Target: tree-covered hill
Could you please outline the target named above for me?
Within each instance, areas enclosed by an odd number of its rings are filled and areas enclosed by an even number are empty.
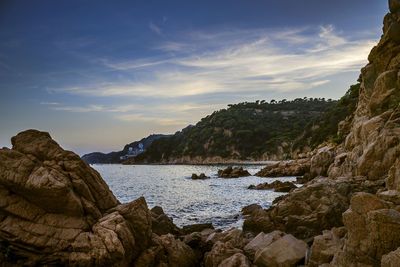
[[[329,108],[333,108],[337,103],[337,101],[314,98],[298,98],[291,101],[286,100],[265,102],[266,101],[247,102],[231,105],[226,109],[219,110],[204,118],[194,126],[186,128],[170,137],[157,139],[149,146],[145,152],[137,156],[131,162],[169,162],[181,158],[192,158],[196,157],[207,158],[218,156],[227,159],[252,160],[284,158],[288,157],[294,140],[304,132],[306,125]]]
[[[343,97],[332,106],[328,107],[325,112],[320,115],[313,118],[305,127],[304,133],[295,140],[292,147],[293,151],[302,151],[304,147],[309,147],[313,149],[322,143],[329,140],[333,142],[340,143],[347,134],[349,129],[345,127],[338,132],[338,129],[341,121],[345,126],[345,121],[350,122],[356,109],[359,95],[360,83],[351,86]]]

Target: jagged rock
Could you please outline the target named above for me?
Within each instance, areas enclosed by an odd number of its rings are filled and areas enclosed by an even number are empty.
[[[304,159],[300,159],[292,161],[282,161],[266,167],[261,170],[255,174],[255,176],[266,177],[273,177],[296,176],[302,176],[310,171],[310,159],[306,158]]]
[[[324,230],[323,234],[315,237],[311,249],[310,258],[308,264],[309,267],[319,266],[323,264],[329,264],[332,260],[335,254],[341,250],[343,246],[344,242],[343,238],[347,231],[343,226],[339,228],[333,228],[330,230]]]
[[[183,226],[181,231],[183,235],[187,235],[194,232],[200,232],[206,229],[214,229],[212,223],[199,223],[201,224],[197,224],[187,225]]]
[[[206,253],[205,256],[205,267],[218,267],[221,262],[237,253],[243,253],[243,251],[239,249],[232,247],[230,243],[224,243],[220,241],[217,241],[213,246],[211,251]]]
[[[194,173],[193,173],[191,177],[191,179],[196,180],[202,179],[206,179],[211,178],[207,176],[203,173],[202,173],[199,175],[198,175]]]
[[[251,176],[251,175],[248,171],[243,169],[243,167],[238,167],[232,168],[232,166],[230,166],[223,170],[218,170],[218,176],[222,178],[235,178],[247,176]]]
[[[201,232],[195,232],[185,236],[184,235],[183,242],[193,249],[194,253],[195,253],[196,257],[199,261],[203,258],[204,254],[212,249],[213,244],[214,243],[209,240],[208,239],[209,235],[215,232],[215,230],[210,229],[206,229]]]
[[[339,264],[350,260],[354,263],[372,265],[379,265],[382,256],[394,250],[400,246],[400,216],[400,212],[391,208],[393,203],[382,200],[373,194],[363,193],[357,193],[352,196],[350,208],[343,215],[344,224],[348,232],[343,251],[336,253],[332,264]]]
[[[263,208],[260,205],[256,204],[250,204],[250,205],[243,207],[241,212],[243,216],[244,215],[248,215],[252,213],[253,211],[258,210]]]
[[[3,255],[5,264],[28,265],[64,265],[95,266],[112,264],[122,266],[130,265],[149,244],[151,240],[151,214],[143,197],[122,206],[114,196],[98,173],[72,152],[63,150],[47,133],[29,129],[12,138],[13,149],[0,149],[0,240],[0,251],[8,251]]]
[[[327,178],[321,178],[315,179],[304,186],[293,190],[290,194],[283,196],[275,205],[266,210],[257,210],[250,214],[245,220],[243,226],[243,231],[250,232],[270,232],[274,230],[280,230],[292,234],[298,238],[305,239],[321,234],[323,230],[343,226],[342,214],[349,206],[351,195],[355,192],[359,192],[364,191],[374,193],[384,185],[384,181],[367,181],[362,177],[353,177],[334,180]]]
[[[222,261],[218,266],[219,267],[250,267],[251,265],[251,263],[247,257],[241,253],[237,253]]]
[[[398,248],[398,249],[387,254],[382,256],[381,265],[381,267],[395,267],[400,266],[400,248]]]
[[[258,250],[255,256],[255,264],[261,267],[274,266],[278,266],[287,267],[294,266],[304,259],[309,246],[303,241],[297,239],[293,236],[289,234],[280,238],[273,242],[262,250]]]
[[[291,182],[286,181],[284,182],[279,181],[275,181],[271,183],[263,183],[256,186],[255,185],[251,185],[247,188],[250,189],[261,190],[274,189],[274,192],[289,192],[291,189],[296,188],[298,188]]]
[[[250,258],[248,259],[254,260],[254,257],[257,251],[261,250],[269,245],[273,242],[285,235],[286,234],[280,231],[273,231],[273,232],[266,234],[262,232],[260,233],[254,238],[244,247],[244,250],[245,254]]]
[[[311,177],[323,176],[327,176],[327,172],[329,167],[334,160],[335,158],[334,147],[331,147],[325,146],[321,148],[320,148],[315,155],[311,158],[310,169],[310,173]]]
[[[243,230],[241,230],[234,227],[230,229],[223,232],[217,232],[213,233],[208,237],[207,241],[211,241],[213,243],[220,242],[224,243],[229,244],[230,247],[241,249],[247,244],[249,240],[245,237],[242,231]]]
[[[152,232],[157,234],[158,235],[164,235],[170,233],[174,235],[178,235],[180,234],[180,230],[173,222],[172,218],[168,217],[160,206],[156,206],[151,209],[152,215]]]
[[[142,253],[138,259],[135,262],[133,266],[141,267],[142,266],[163,266],[180,267],[184,267],[197,266],[197,260],[195,255],[192,249],[180,240],[174,238],[174,236],[170,234],[161,236],[153,235],[152,246]]]

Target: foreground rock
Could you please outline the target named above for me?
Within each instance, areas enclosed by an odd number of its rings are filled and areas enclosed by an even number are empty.
[[[255,174],[255,176],[266,177],[273,177],[296,176],[302,176],[310,171],[310,159],[306,158],[305,159],[301,159],[292,161],[282,161],[266,167],[261,170]]]
[[[1,251],[9,251],[4,256],[4,261],[11,264],[38,265],[104,265],[112,263],[123,266],[131,264],[151,242],[151,214],[147,207],[145,200],[141,198],[130,203],[122,205],[118,202],[98,173],[81,160],[79,156],[69,151],[65,151],[46,133],[33,130],[29,130],[21,133],[12,138],[13,149],[4,148],[0,150],[0,215],[1,219],[0,226]]]
[[[206,179],[211,178],[207,176],[203,173],[202,173],[199,175],[198,175],[194,173],[193,173],[191,177],[191,179],[195,180],[199,180]]]
[[[296,239],[296,238],[289,234],[282,237],[273,242],[264,248],[257,251],[255,255],[255,264],[260,267],[277,266],[295,266],[304,260],[306,253],[308,249],[308,245],[304,241]]]
[[[240,177],[251,176],[251,175],[248,171],[243,169],[243,167],[238,167],[232,168],[232,166],[230,166],[223,170],[218,170],[218,176],[222,178],[236,178]]]
[[[168,217],[160,206],[156,206],[151,209],[152,219],[152,232],[157,234],[158,235],[162,235],[169,234],[178,235],[182,232],[181,231],[173,222],[172,218]]]
[[[255,185],[251,185],[247,188],[249,189],[262,190],[274,189],[274,192],[288,192],[292,189],[297,188],[292,182],[287,182],[289,181],[283,182],[279,181],[275,181],[271,183],[263,183],[256,186]]]
[[[313,180],[304,186],[293,190],[287,195],[280,197],[275,206],[273,206],[266,210],[262,209],[257,209],[253,211],[246,218],[243,225],[243,231],[256,233],[263,232],[267,233],[277,229],[302,239],[306,239],[321,234],[323,230],[343,226],[342,214],[349,206],[351,197],[353,193],[363,191],[373,193],[384,187],[384,180],[373,181],[375,182],[367,181],[362,177],[352,177],[333,180],[326,178],[321,178]]]

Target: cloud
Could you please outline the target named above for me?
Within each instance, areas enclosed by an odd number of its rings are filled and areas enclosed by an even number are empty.
[[[62,106],[52,107],[51,109],[59,111],[65,111],[82,113],[91,112],[95,112],[102,111],[104,110],[103,106],[97,105],[90,105],[88,106],[83,107],[75,106]]]
[[[41,104],[39,105],[58,105],[61,103],[55,102],[48,102],[44,101],[39,103]]]
[[[175,39],[158,44],[153,48],[167,53],[151,58],[138,58],[131,60],[100,59],[104,69],[122,74],[133,79],[108,80],[107,82],[89,84],[82,86],[70,86],[49,89],[53,91],[84,95],[106,97],[113,96],[152,97],[165,98],[192,96],[218,93],[277,92],[303,91],[329,83],[331,76],[350,71],[358,71],[367,61],[367,56],[372,46],[376,44],[376,40],[366,39],[353,40],[337,32],[332,25],[314,28],[235,30],[210,33],[198,32],[192,32]],[[149,26],[156,32],[161,33],[160,29],[151,22]]]
[[[152,22],[150,22],[149,25],[150,30],[154,32],[159,35],[163,34],[162,33],[161,28],[160,28]]]

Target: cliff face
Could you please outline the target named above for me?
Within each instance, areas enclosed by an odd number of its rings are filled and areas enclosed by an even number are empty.
[[[391,12],[384,17],[383,35],[378,45],[373,48],[368,58],[370,63],[362,69],[362,81],[357,109],[352,124],[350,133],[345,140],[344,146],[345,150],[345,160],[343,160],[338,169],[329,173],[331,177],[358,175],[364,176],[370,180],[374,180],[385,178],[391,168],[397,168],[400,151],[400,109],[399,105],[400,99],[400,25],[399,18],[398,1],[390,0]]]

